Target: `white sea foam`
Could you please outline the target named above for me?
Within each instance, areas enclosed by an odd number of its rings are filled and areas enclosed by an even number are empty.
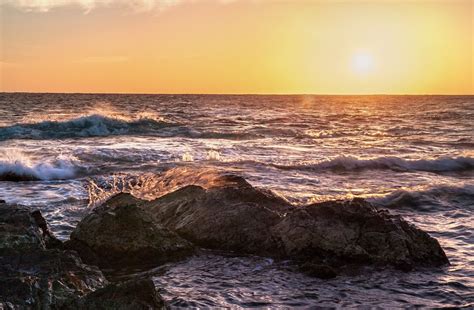
[[[74,164],[74,158],[61,155],[48,162],[36,162],[20,151],[11,149],[0,152],[0,180],[44,180],[67,179],[74,178],[78,167]]]
[[[192,154],[188,152],[186,152],[182,155],[182,159],[181,160],[185,162],[190,162],[194,161],[194,158]]]
[[[209,160],[220,161],[221,159],[221,157],[219,152],[215,150],[209,150],[207,153],[206,159]]]

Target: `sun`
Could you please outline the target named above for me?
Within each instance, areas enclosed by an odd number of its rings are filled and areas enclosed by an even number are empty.
[[[360,51],[353,54],[351,62],[352,70],[359,75],[366,74],[370,73],[374,68],[374,59],[372,54],[368,52],[364,51]]]

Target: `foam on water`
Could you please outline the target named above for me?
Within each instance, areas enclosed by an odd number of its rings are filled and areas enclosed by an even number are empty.
[[[60,156],[49,162],[36,162],[20,151],[14,150],[4,150],[0,152],[0,181],[12,181],[45,180],[50,180],[69,179],[75,177],[78,167],[74,163],[74,159],[66,156]]]

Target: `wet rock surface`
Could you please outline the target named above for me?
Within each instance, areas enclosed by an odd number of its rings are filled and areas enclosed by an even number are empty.
[[[66,242],[66,247],[78,251],[85,261],[105,267],[127,267],[133,265],[156,265],[167,262],[177,260],[192,254],[193,250],[192,244],[160,224],[154,222],[149,214],[144,211],[138,206],[140,201],[127,194],[120,194],[93,211],[81,221],[71,235],[70,241]]]
[[[107,281],[100,270],[93,266],[85,265],[75,252],[61,250],[61,242],[50,233],[45,220],[38,211],[31,212],[29,208],[14,205],[0,204],[0,303],[3,307],[38,308],[48,309],[52,307],[59,307],[69,300],[86,294],[105,285]]]
[[[156,290],[152,280],[150,279],[135,279],[120,283],[112,283],[105,287],[97,290],[80,299],[77,299],[64,306],[64,309],[115,309],[119,310],[134,309],[168,309],[166,304]]]
[[[389,264],[403,270],[409,270],[418,265],[425,266],[439,266],[448,263],[448,259],[437,241],[426,233],[405,221],[399,216],[390,215],[387,211],[378,209],[362,199],[355,199],[351,201],[333,201],[309,205],[296,209],[285,216],[282,221],[272,228],[275,237],[280,241],[284,248],[284,252],[290,257],[299,257],[329,261],[333,263]]]
[[[11,250],[1,252],[0,259],[0,301],[9,302],[20,307],[35,307],[47,309],[51,307],[60,307],[69,300],[89,293],[105,285],[107,281],[99,269],[95,267],[83,264],[79,257],[73,252],[57,250],[37,250],[30,253]]]
[[[214,186],[206,187],[189,185],[151,201],[140,200],[128,194],[120,194],[103,204],[81,222],[71,236],[71,240],[86,261],[89,256],[99,255],[99,264],[108,264],[117,260],[120,264],[133,263],[131,259],[143,262],[163,262],[190,251],[191,243],[199,247],[239,254],[261,255],[293,260],[302,264],[309,262],[316,266],[328,266],[333,269],[346,264],[377,265],[389,265],[407,271],[416,266],[437,266],[449,263],[448,259],[437,241],[426,233],[398,217],[378,209],[362,199],[355,199],[351,201],[331,201],[299,207],[292,205],[282,198],[269,191],[255,188],[242,178],[230,175],[224,175],[213,181]],[[93,251],[81,251],[81,246]]]
[[[75,251],[66,250],[63,244],[50,232],[46,222],[39,211],[34,211],[24,206],[0,204],[0,309],[126,309],[164,309],[166,305],[156,291],[152,281],[148,279],[137,279],[122,283],[109,283],[99,268],[84,263]]]
[[[149,203],[143,204],[142,208],[151,214],[156,221],[174,231],[184,238],[202,247],[247,254],[272,255],[278,254],[279,250],[271,232],[270,228],[280,222],[284,214],[291,209],[290,203],[268,192],[254,188],[241,178],[238,183],[233,183],[229,186],[207,189],[197,186],[188,186],[169,194]]]
[[[255,254],[294,259],[302,262],[313,261],[336,266],[349,263],[391,265],[404,270],[409,270],[415,266],[437,266],[449,263],[448,259],[437,241],[426,233],[405,221],[401,217],[390,215],[387,211],[379,210],[362,199],[355,199],[351,201],[332,201],[300,207],[294,206],[270,192],[254,188],[244,180],[234,176],[230,183],[221,182],[219,187],[205,189],[198,186],[188,186],[150,202],[140,202],[140,207],[150,213],[156,221],[188,240],[202,247],[245,254]]]

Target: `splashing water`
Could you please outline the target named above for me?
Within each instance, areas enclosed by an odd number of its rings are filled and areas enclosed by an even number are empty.
[[[78,168],[78,166],[74,163],[78,160],[70,156],[60,155],[50,162],[35,162],[21,151],[12,149],[8,149],[0,151],[0,181],[45,180],[54,180],[69,179],[74,177]]]

